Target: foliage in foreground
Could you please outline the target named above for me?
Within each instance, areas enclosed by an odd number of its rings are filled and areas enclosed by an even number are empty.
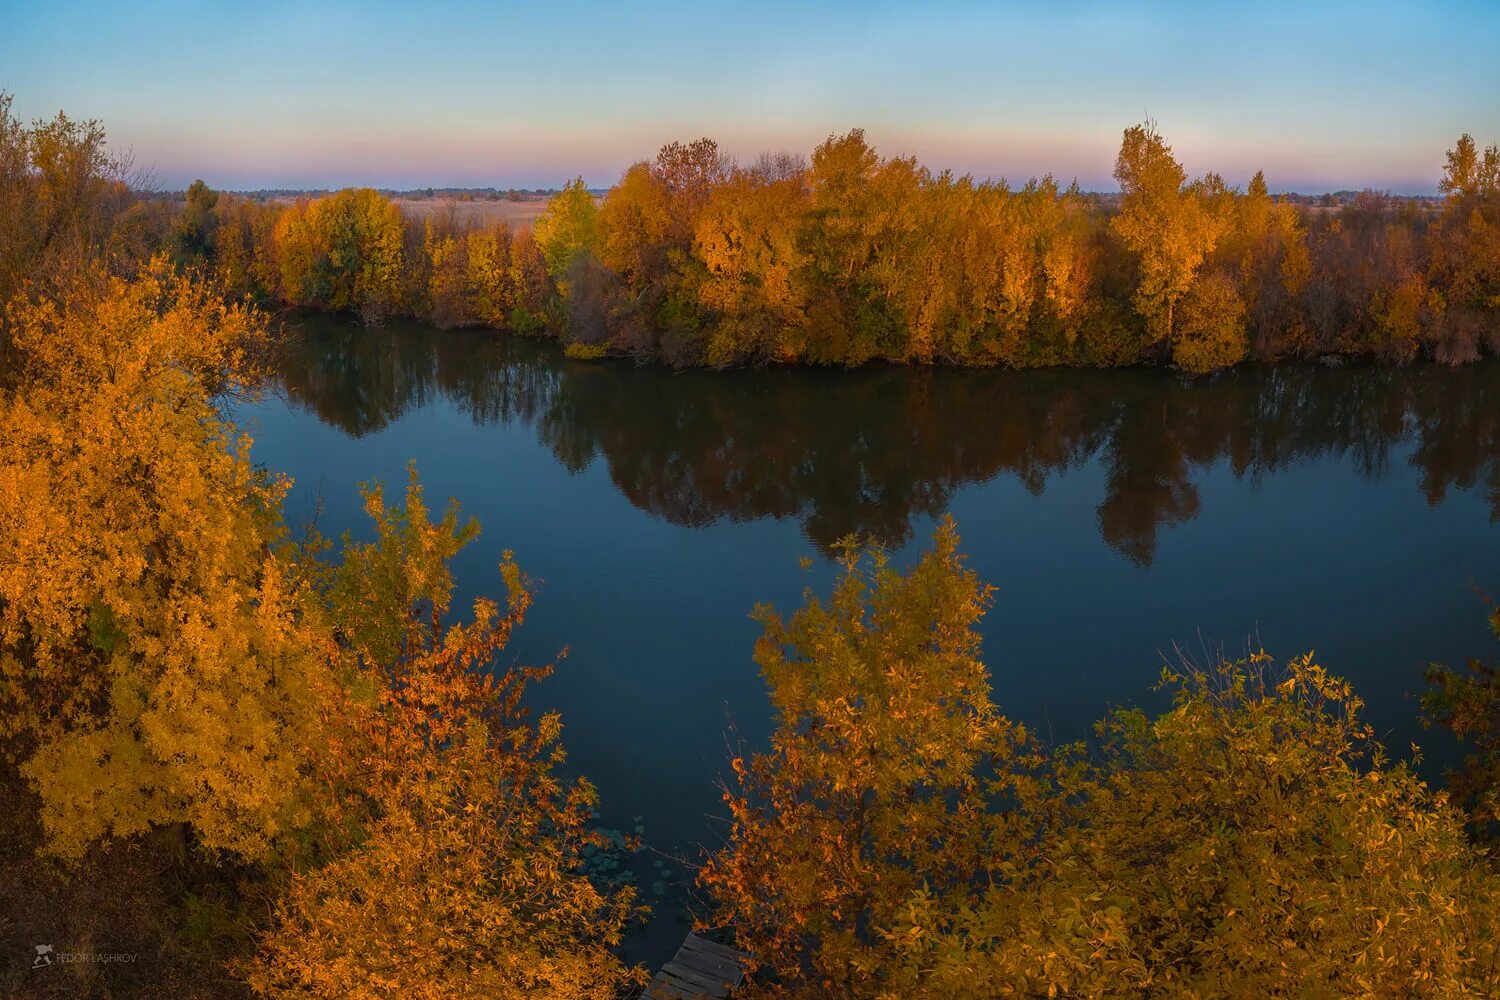
[[[157,257],[134,281],[90,274],[55,297],[20,308],[12,319],[11,372],[18,385],[0,399],[0,714],[8,752],[39,791],[51,850],[75,860],[95,841],[129,837],[159,824],[190,823],[205,847],[260,861],[278,837],[306,817],[302,764],[292,749],[308,741],[325,654],[298,629],[298,595],[289,566],[265,548],[276,540],[282,484],[253,471],[246,441],[218,415],[210,395],[244,372],[244,345],[260,334],[255,317],[240,306],[227,306]]]
[[[430,522],[413,469],[402,507],[388,508],[378,487],[366,491],[366,508],[378,530],[374,543],[345,543],[344,559],[330,574],[328,589],[351,674],[329,726],[323,852],[333,854],[328,863],[295,874],[275,904],[275,920],[247,977],[258,992],[271,996],[344,997],[548,996],[608,1000],[636,976],[613,953],[632,914],[631,890],[608,895],[579,873],[583,849],[595,839],[586,826],[597,796],[587,782],[569,783],[554,773],[563,760],[560,719],[553,713],[529,723],[520,703],[527,683],[546,676],[551,669],[494,665],[531,603],[525,580],[508,553],[500,567],[510,595],[506,607],[478,598],[468,624],[449,623],[453,583],[447,563],[477,532],[475,524],[459,525],[454,507],[436,525]]]
[[[1500,885],[1487,857],[1467,840],[1460,812],[1401,765],[1387,762],[1349,687],[1303,656],[1276,670],[1265,655],[1164,675],[1175,704],[1159,717],[1122,709],[1099,724],[1096,743],[1044,755],[989,702],[974,628],[989,593],[962,564],[952,524],[945,524],[930,551],[906,577],[892,570],[879,550],[850,553],[829,605],[813,597],[786,622],[769,612],[758,656],[780,716],[771,752],[735,762],[737,785],[726,794],[734,820],[726,843],[700,876],[719,904],[713,918],[769,967],[756,989],[760,995],[838,998],[1174,995],[1483,996],[1500,987],[1494,927],[1500,926]]]
[[[525,684],[548,670],[519,667],[494,673],[494,662],[530,603],[522,575],[506,558],[507,606],[477,600],[466,620],[448,620],[452,583],[447,561],[476,533],[451,511],[432,524],[414,478],[400,507],[387,508],[377,488],[366,495],[377,538],[366,545],[346,539],[342,560],[326,563],[321,541],[290,543],[278,507],[286,486],[251,467],[248,442],[221,413],[221,395],[248,375],[243,347],[265,336],[260,318],[157,258],[131,280],[85,271],[62,291],[32,298],[12,314],[8,384],[0,389],[0,720],[5,738],[4,783],[33,814],[14,828],[15,843],[40,848],[40,864],[9,867],[0,896],[36,908],[48,881],[95,877],[108,867],[152,870],[135,901],[159,909],[167,885],[191,886],[181,909],[155,910],[161,953],[228,959],[263,996],[332,997],[489,995],[607,998],[638,978],[613,952],[634,911],[631,892],[601,889],[580,872],[594,790],[559,776],[561,722],[553,715],[530,721],[520,703]],[[47,982],[103,994],[138,982],[135,967],[62,969]]]
[[[718,918],[733,927],[738,941],[764,965],[829,996],[874,996],[892,946],[880,933],[903,922],[917,893],[932,893],[939,906],[958,907],[969,886],[988,880],[1031,835],[1006,808],[1032,749],[1028,732],[1001,716],[989,699],[988,673],[979,659],[978,623],[990,594],[960,563],[956,534],[946,526],[936,536],[935,549],[906,577],[898,573],[879,551],[844,550],[844,574],[827,604],[810,595],[806,605],[785,622],[768,607],[757,612],[766,629],[755,650],[779,720],[770,752],[732,762],[740,790],[728,796],[733,825],[728,848],[708,860],[699,881],[719,903]]]

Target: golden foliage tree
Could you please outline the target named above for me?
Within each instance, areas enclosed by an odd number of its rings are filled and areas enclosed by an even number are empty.
[[[152,828],[176,827],[200,874],[223,864],[213,906],[243,894],[266,902],[271,918],[257,961],[237,966],[262,993],[289,996],[503,996],[610,997],[640,977],[613,954],[634,909],[631,892],[598,888],[580,871],[595,794],[586,781],[563,778],[558,717],[530,721],[521,704],[525,685],[549,671],[522,667],[490,671],[531,599],[510,557],[502,565],[508,604],[477,600],[466,623],[448,623],[453,583],[448,561],[477,531],[451,511],[433,524],[413,475],[403,506],[389,510],[377,488],[365,497],[378,535],[372,544],[346,543],[341,562],[321,561],[322,542],[288,544],[278,509],[287,484],[252,469],[248,442],[219,411],[223,397],[254,375],[248,352],[265,335],[260,318],[159,257],[130,280],[82,270],[60,291],[33,299],[14,316],[10,379],[0,390],[0,725],[9,759],[32,788],[44,850],[72,863],[100,844],[149,849]],[[155,912],[167,948],[179,923],[238,925],[245,917],[202,917],[189,896],[185,912]]]
[[[1019,367],[1170,362],[1189,372],[1206,372],[1251,357],[1332,354],[1463,363],[1500,348],[1495,322],[1500,300],[1500,155],[1463,136],[1449,154],[1440,213],[1411,198],[1327,196],[1329,211],[1308,208],[1300,195],[1272,196],[1260,173],[1241,194],[1212,172],[1191,181],[1152,121],[1126,130],[1114,168],[1122,196],[1090,195],[1047,176],[1016,185],[933,172],[910,157],[882,158],[858,129],[828,137],[810,156],[764,155],[752,166],[737,168],[712,139],[667,143],[653,160],[633,164],[600,202],[576,178],[554,197],[532,230],[467,226],[403,217],[399,204],[365,189],[279,207],[192,188],[175,218],[167,200],[136,200],[102,152],[102,129],[64,119],[24,127],[10,118],[0,112],[0,215],[0,286],[16,261],[44,251],[61,271],[72,247],[104,236],[120,259],[136,259],[143,247],[170,245],[188,262],[204,256],[232,291],[299,306],[356,312],[369,321],[406,313],[445,326],[482,325],[561,337],[575,354],[647,354],[681,366],[777,362],[857,365],[870,360]],[[59,183],[80,170],[95,180],[90,184]],[[62,206],[55,212],[35,211],[41,200]]]
[[[1203,373],[1234,365],[1244,359],[1249,349],[1245,329],[1245,306],[1232,279],[1220,272],[1199,277],[1183,300],[1178,335],[1172,346],[1173,361],[1188,372]]]
[[[996,877],[1025,840],[1013,814],[997,807],[1017,788],[1016,765],[1028,755],[1028,733],[996,713],[974,628],[991,595],[961,563],[954,526],[946,522],[936,533],[933,550],[907,576],[897,572],[880,549],[845,548],[842,577],[827,604],[813,596],[787,621],[765,607],[756,613],[766,628],[755,655],[769,686],[778,721],[770,752],[733,762],[737,786],[726,793],[733,821],[726,846],[703,868],[699,883],[717,899],[716,922],[732,927],[740,945],[771,969],[789,995],[861,999],[885,994],[898,978],[909,944],[886,933],[905,919],[914,894],[929,891],[957,911],[975,888]]]
[[[21,310],[13,327],[17,383],[0,408],[0,724],[39,795],[52,851],[75,858],[94,841],[139,833],[152,825],[189,822],[206,847],[262,858],[303,813],[302,762],[291,748],[305,741],[317,711],[310,689],[321,668],[316,643],[301,633],[300,592],[290,568],[267,548],[277,541],[282,484],[253,470],[246,440],[221,418],[211,397],[245,373],[245,344],[262,334],[258,319],[241,306],[225,306],[210,290],[175,273],[160,257],[132,282],[96,274]]]
[[[698,287],[699,303],[715,317],[706,361],[722,365],[749,357],[789,358],[795,356],[794,333],[801,325],[806,302],[801,275],[807,261],[798,247],[796,219],[805,195],[799,178],[769,181],[754,172],[736,171],[733,179],[715,187],[694,225],[693,252],[706,271]]]
[[[973,629],[989,593],[958,560],[952,526],[944,525],[929,552],[906,577],[887,567],[878,551],[863,564],[850,552],[830,605],[813,598],[787,623],[769,613],[758,655],[780,717],[769,753],[736,763],[729,838],[699,876],[718,904],[714,916],[765,963],[749,993],[758,996],[871,998],[1009,996],[1487,996],[1500,987],[1500,881],[1486,854],[1470,845],[1460,812],[1403,766],[1386,760],[1349,686],[1303,656],[1277,670],[1266,655],[1163,675],[1174,706],[1159,716],[1121,709],[1099,724],[1096,740],[1044,755],[994,709]]]
[[[1024,877],[996,890],[974,917],[959,916],[967,958],[993,969],[985,980],[996,994],[1104,996],[1486,996],[1500,985],[1494,928],[1500,916],[1500,884],[1486,856],[1469,845],[1456,810],[1405,767],[1388,763],[1348,685],[1303,656],[1278,671],[1263,653],[1242,661],[1165,675],[1175,706],[1155,719],[1138,710],[1120,710],[1099,725],[1097,747],[1059,753],[1038,861]],[[946,979],[961,996],[962,965],[939,950],[936,961],[948,959]],[[917,938],[922,921],[897,930]]]
[[[1172,341],[1175,306],[1192,287],[1197,271],[1225,229],[1226,221],[1210,202],[1201,182],[1189,185],[1184,171],[1151,121],[1126,129],[1114,172],[1122,192],[1120,213],[1111,220],[1111,228],[1137,257],[1140,275],[1132,301],[1155,341]]]
[[[600,209],[600,257],[604,264],[618,273],[632,292],[638,294],[659,277],[666,264],[667,243],[672,231],[671,211],[668,192],[647,163],[638,163],[629,168],[609,193]]]
[[[283,212],[277,223],[274,236],[280,265],[282,294],[292,304],[359,313],[363,318],[375,320],[401,311],[405,226],[399,206],[372,189],[347,189],[319,199],[300,201]]]
[[[513,237],[508,227],[496,226],[488,228],[471,230],[467,235],[464,254],[465,278],[472,314],[479,323],[494,328],[504,328],[510,325],[510,317],[517,304],[517,289],[511,273],[510,258]]]
[[[1446,195],[1443,210],[1427,241],[1430,257],[1427,275],[1439,316],[1438,358],[1454,363],[1476,360],[1482,347],[1500,345],[1497,322],[1500,318],[1500,146],[1490,145],[1481,152],[1470,135],[1464,134],[1448,152],[1446,169],[1438,188]]]
[[[507,553],[500,569],[509,594],[505,607],[479,598],[467,623],[449,622],[453,583],[448,561],[478,533],[473,521],[460,525],[455,506],[432,522],[413,471],[402,506],[389,509],[378,486],[364,494],[377,536],[370,544],[345,541],[344,559],[331,573],[327,588],[343,651],[347,695],[335,714],[321,781],[328,791],[320,821],[322,864],[296,875],[275,904],[275,921],[247,975],[262,995],[305,997],[548,997],[608,1000],[640,977],[613,954],[633,910],[632,891],[604,892],[580,872],[583,849],[597,838],[585,827],[597,797],[588,782],[562,779],[561,720],[553,713],[531,723],[521,705],[525,687],[551,668],[499,667],[496,660],[531,602],[524,578]]]
[[[20,310],[11,300],[22,294],[51,294],[104,265],[125,274],[140,265],[161,242],[170,219],[153,217],[152,209],[139,201],[127,181],[127,165],[108,155],[104,125],[94,120],[78,121],[60,112],[53,118],[25,123],[13,116],[11,95],[0,90],[0,383],[9,375],[6,351],[12,319]]]

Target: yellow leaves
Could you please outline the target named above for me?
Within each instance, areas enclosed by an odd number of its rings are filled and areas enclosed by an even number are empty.
[[[347,189],[317,200],[302,200],[284,210],[274,229],[275,256],[279,264],[282,297],[294,304],[358,312],[369,320],[390,315],[401,307],[405,225],[398,205],[371,189]]]
[[[99,843],[178,823],[191,826],[198,849],[294,872],[253,982],[261,991],[323,996],[547,995],[605,1000],[639,977],[611,953],[634,907],[630,892],[603,893],[578,871],[594,789],[559,778],[561,721],[554,713],[529,726],[520,707],[524,685],[549,669],[518,667],[492,675],[493,660],[530,604],[526,581],[508,552],[500,564],[508,601],[476,600],[469,623],[450,625],[451,557],[478,532],[452,507],[434,524],[413,471],[400,507],[389,509],[378,487],[366,492],[377,540],[348,546],[337,570],[317,564],[322,544],[286,545],[278,507],[288,484],[251,468],[248,441],[223,422],[212,396],[248,377],[242,345],[260,334],[258,320],[158,261],[132,284],[94,275],[16,315],[13,375],[0,398],[0,700],[6,744],[39,797],[48,851],[72,861]],[[352,195],[346,208],[378,219],[385,213],[378,200]]]
[[[563,190],[550,200],[546,210],[536,221],[533,227],[534,237],[546,260],[548,272],[556,279],[561,279],[579,256],[596,249],[599,211],[593,196],[587,189],[581,176],[566,184]]]
[[[1097,746],[1042,753],[1006,739],[984,692],[982,664],[974,703],[953,696],[970,683],[971,667],[944,655],[964,648],[962,632],[988,599],[958,566],[950,528],[924,560],[904,575],[853,549],[829,603],[812,599],[788,621],[764,611],[767,634],[757,652],[782,718],[771,754],[735,761],[730,842],[705,867],[699,882],[719,900],[719,914],[795,992],[836,996],[1063,995],[1482,995],[1495,989],[1496,941],[1484,929],[1500,926],[1500,878],[1465,838],[1461,816],[1404,767],[1387,768],[1351,687],[1305,654],[1278,668],[1263,650],[1243,662],[1163,671],[1175,706],[1160,717],[1124,710],[1101,722]],[[989,785],[962,770],[988,752]]]
[[[1172,342],[1172,361],[1189,372],[1200,373],[1234,365],[1244,359],[1248,352],[1248,343],[1245,330],[1245,306],[1233,282],[1223,274],[1214,273],[1201,276],[1193,283],[1182,302],[1179,332]]]
[[[315,756],[320,787],[332,790],[317,803],[322,821],[315,856],[332,859],[295,880],[276,905],[275,922],[245,974],[262,995],[294,992],[317,997],[527,995],[606,1000],[640,977],[611,953],[635,907],[630,891],[604,893],[578,871],[583,848],[594,840],[585,827],[597,794],[585,781],[565,782],[552,771],[562,761],[560,716],[548,712],[530,726],[520,706],[525,684],[549,668],[514,667],[494,675],[495,657],[530,605],[526,581],[507,551],[500,566],[509,597],[505,614],[493,600],[477,600],[469,623],[447,623],[452,586],[449,559],[478,532],[473,525],[460,526],[455,506],[434,524],[413,472],[401,506],[389,507],[379,486],[366,488],[366,508],[377,529],[373,543],[347,543],[328,595],[355,677],[365,679],[365,695],[351,685],[331,716],[328,750]]]
[[[732,762],[739,789],[728,800],[735,821],[728,846],[708,861],[699,880],[721,903],[718,919],[738,927],[739,941],[781,971],[809,968],[814,981],[838,982],[844,996],[893,995],[946,944],[947,910],[1017,852],[1025,827],[991,806],[1012,788],[1022,735],[990,706],[973,626],[989,602],[989,592],[962,563],[951,523],[938,528],[933,550],[905,575],[897,571],[883,550],[845,546],[845,572],[828,604],[813,597],[787,621],[766,609],[758,614],[767,630],[756,652],[781,718],[772,753]]]
[[[747,356],[772,355],[788,330],[802,323],[805,294],[802,272],[809,261],[798,245],[797,215],[806,208],[806,195],[800,183],[790,179],[771,180],[753,171],[736,171],[729,179],[715,186],[693,224],[692,250],[696,259],[702,262],[706,274],[697,287],[698,303],[720,323],[709,346],[709,364],[725,364]]]
[[[450,608],[453,583],[448,561],[479,534],[478,524],[471,520],[460,525],[457,502],[451,502],[438,524],[430,522],[414,463],[408,467],[408,481],[402,506],[393,510],[387,507],[383,490],[377,483],[363,488],[366,514],[374,521],[377,533],[375,542],[355,544],[346,537],[343,560],[333,573],[330,597],[345,637],[355,654],[367,662],[398,667],[398,651],[431,640]]]
[[[1122,189],[1121,211],[1110,221],[1111,228],[1136,255],[1140,266],[1140,280],[1133,302],[1155,340],[1172,339],[1177,325],[1173,316],[1175,304],[1193,288],[1197,271],[1229,225],[1229,217],[1219,206],[1210,185],[1199,182],[1187,186],[1185,174],[1151,121],[1126,131],[1114,174]],[[1238,316],[1229,304],[1238,298],[1231,287],[1227,290],[1215,287],[1192,321],[1197,328],[1228,326],[1209,337],[1214,349],[1189,348],[1180,361],[1191,370],[1203,370],[1243,358],[1243,346],[1229,350],[1217,343],[1234,339],[1231,330]]]
[[[264,548],[277,532],[274,509],[286,484],[254,474],[245,443],[220,421],[210,396],[251,374],[244,363],[244,344],[260,335],[258,319],[156,261],[132,283],[94,276],[20,315],[15,342],[22,382],[0,405],[0,482],[15,487],[0,492],[0,606],[0,669],[12,674],[3,714],[7,728],[35,749],[24,770],[39,792],[52,850],[74,858],[95,839],[128,835],[154,824],[191,820],[205,845],[260,857],[284,822],[299,784],[296,748],[313,714],[301,684],[318,663],[297,634],[300,598]]]

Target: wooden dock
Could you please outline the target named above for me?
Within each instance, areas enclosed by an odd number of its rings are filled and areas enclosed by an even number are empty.
[[[642,995],[642,1000],[721,1000],[728,997],[731,989],[740,985],[744,978],[748,954],[689,933],[675,957],[663,966]]]

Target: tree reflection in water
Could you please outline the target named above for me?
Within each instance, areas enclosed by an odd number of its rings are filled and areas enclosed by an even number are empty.
[[[1054,473],[1098,460],[1107,476],[1097,511],[1101,537],[1137,564],[1151,564],[1160,528],[1196,518],[1201,501],[1193,476],[1221,460],[1239,477],[1257,477],[1321,455],[1346,456],[1363,477],[1381,477],[1395,448],[1408,445],[1429,503],[1436,504],[1453,488],[1484,488],[1494,519],[1500,516],[1500,361],[1457,368],[1323,368],[1309,365],[1249,366],[1194,380],[1159,370],[1047,370],[1023,372],[897,368],[675,372],[659,366],[570,361],[552,343],[485,333],[445,332],[403,323],[374,329],[312,317],[293,328],[283,349],[277,381],[293,402],[354,437],[374,432],[438,397],[449,400],[480,424],[517,423],[531,427],[564,466],[575,472],[602,458],[616,487],[636,506],[677,525],[702,525],[722,519],[798,518],[808,538],[823,551],[850,533],[896,545],[909,539],[914,518],[943,512],[956,488],[1004,475],[1038,495]]]

